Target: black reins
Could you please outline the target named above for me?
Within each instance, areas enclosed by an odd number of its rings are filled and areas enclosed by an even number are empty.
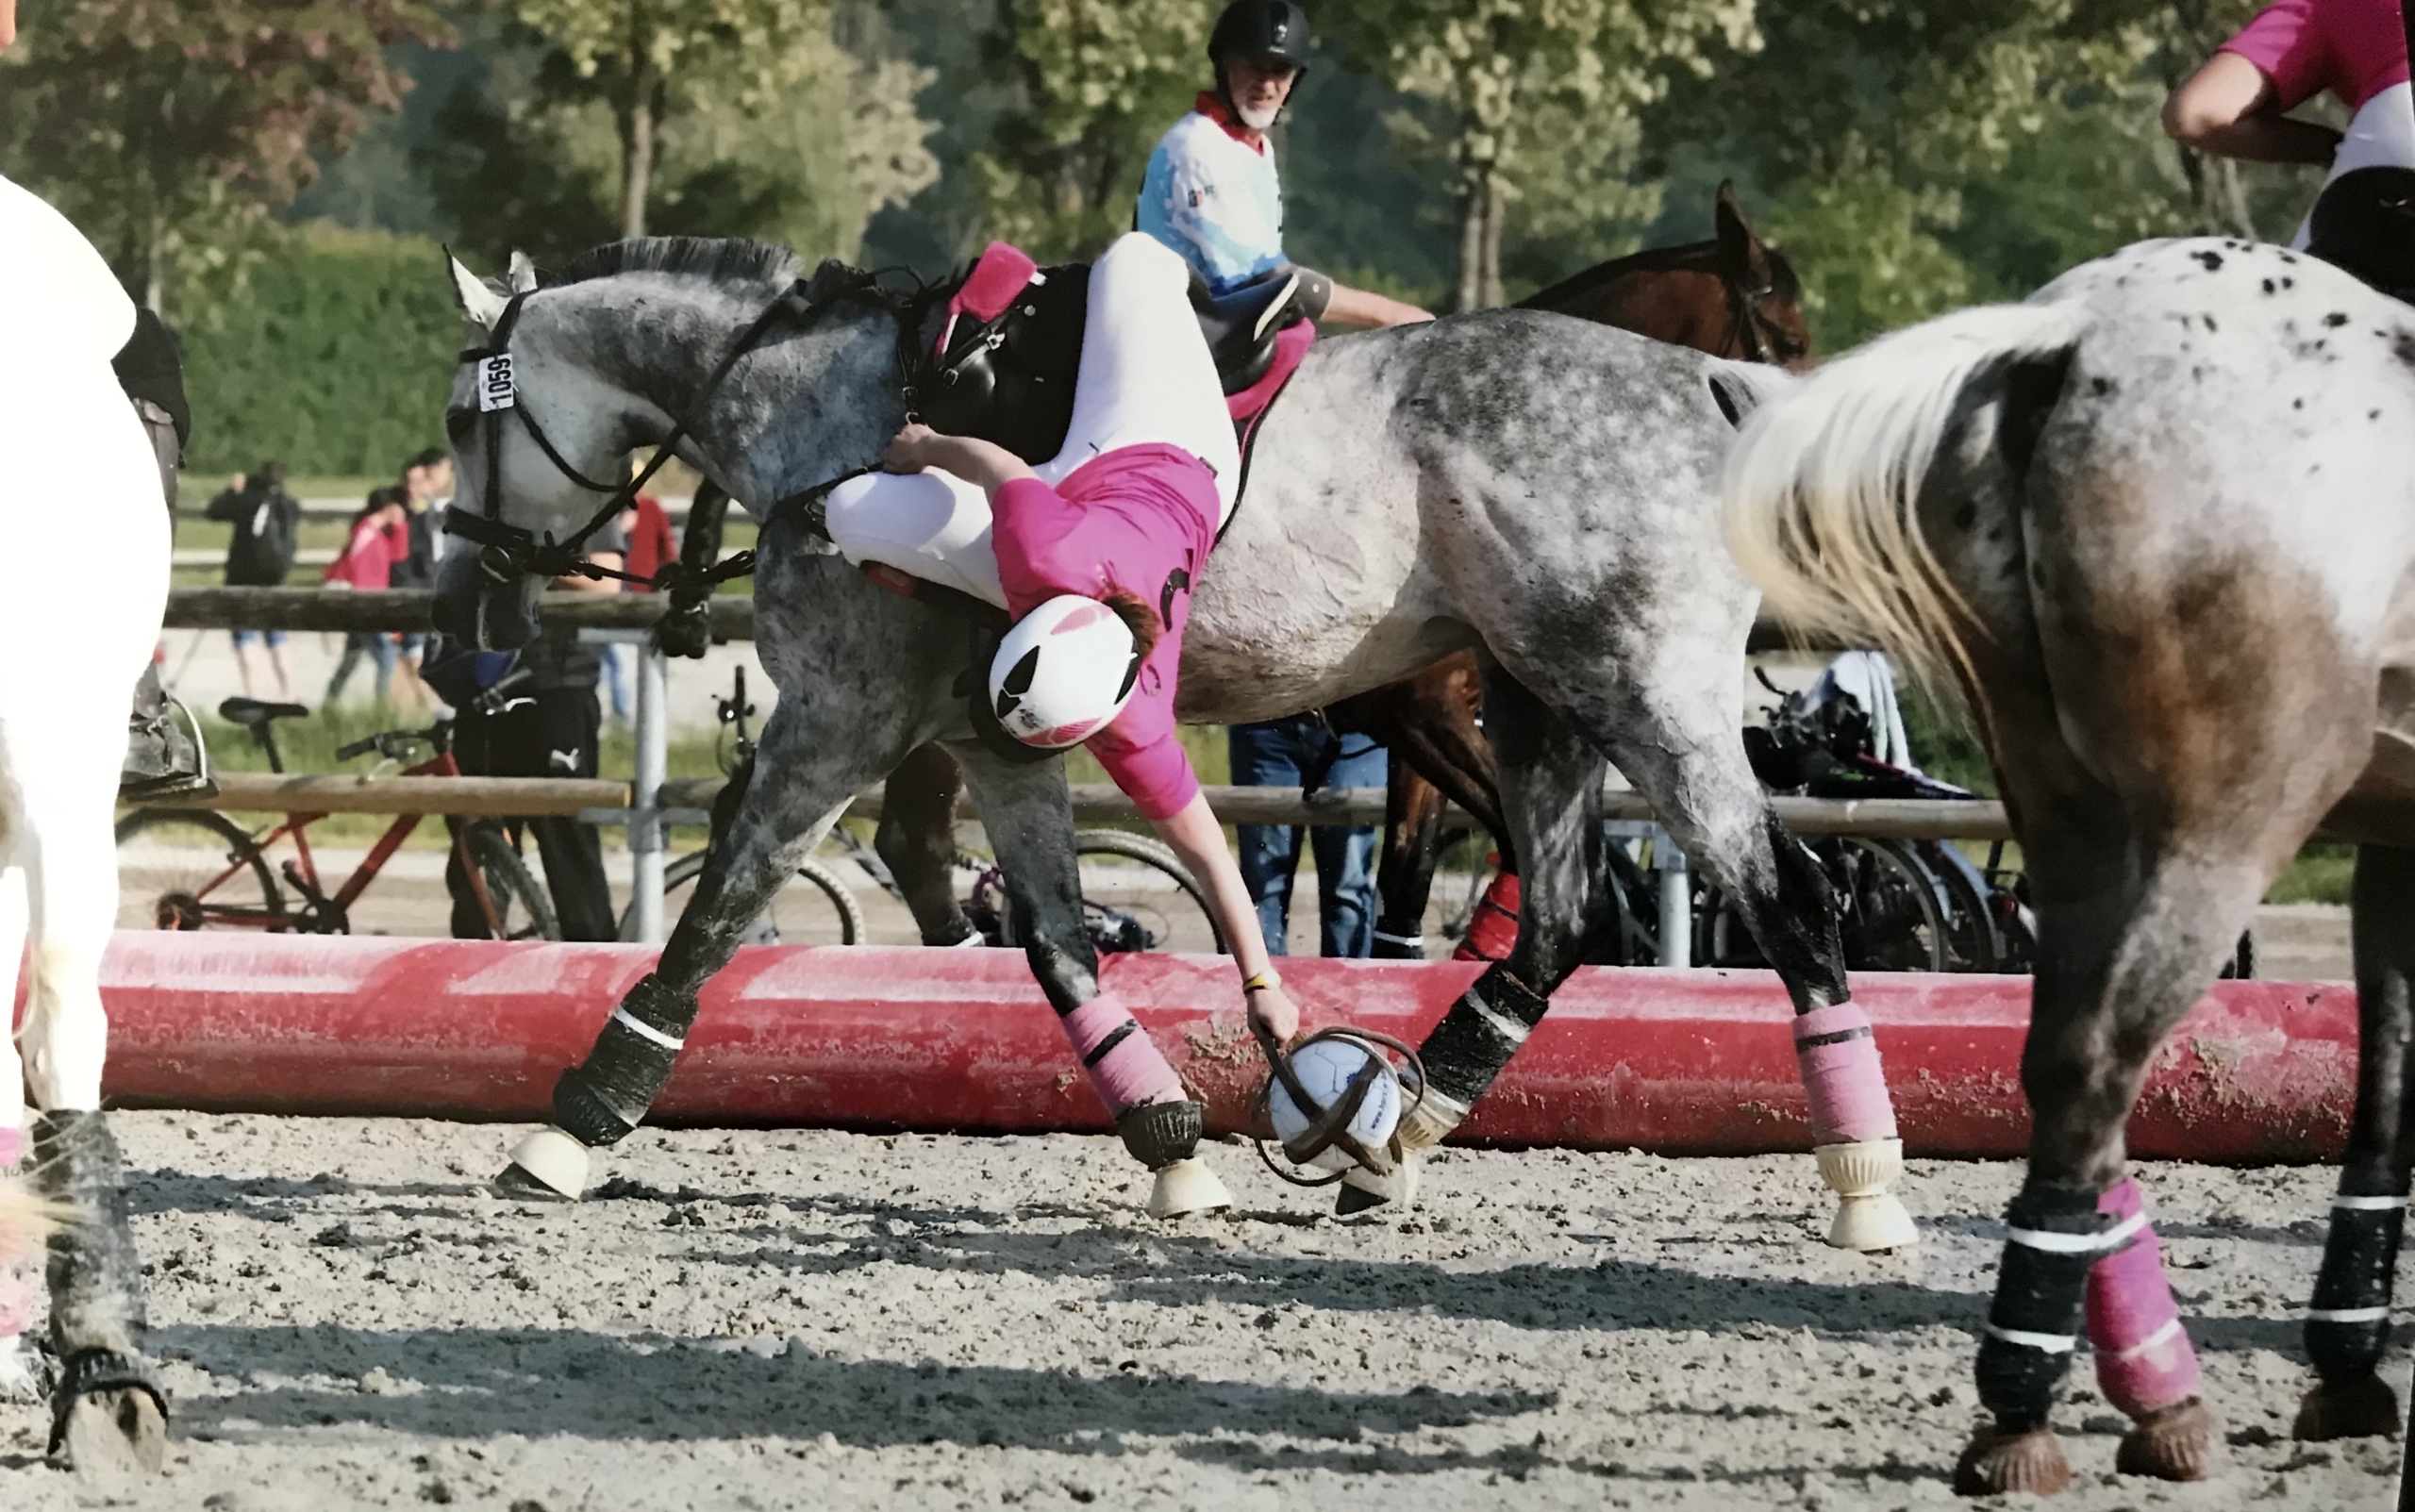
[[[691,396],[683,414],[671,410],[674,425],[645,466],[627,482],[617,485],[590,478],[562,456],[520,396],[513,370],[509,338],[531,290],[512,294],[483,345],[463,350],[460,360],[475,363],[473,407],[455,407],[447,412],[447,430],[458,441],[459,430],[474,421],[485,424],[486,460],[483,514],[447,506],[444,530],[480,546],[480,569],[498,583],[519,576],[581,576],[641,583],[695,607],[720,584],[752,573],[755,553],[742,552],[708,568],[673,561],[650,577],[599,565],[581,551],[587,540],[633,501],[693,431],[691,417],[703,412],[734,370],[785,319],[805,324],[851,297],[873,298],[897,321],[900,388],[910,416],[917,397],[919,326],[931,289],[920,286],[906,293],[880,285],[880,276],[827,261],[809,277],[796,279],[754,318]],[[582,526],[562,541],[501,520],[503,425],[512,415],[561,476],[590,492],[607,495],[604,503]],[[812,502],[844,482],[875,470],[876,460],[778,500],[773,510]]]

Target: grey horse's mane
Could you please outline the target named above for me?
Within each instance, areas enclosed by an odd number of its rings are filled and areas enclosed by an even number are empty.
[[[607,243],[577,255],[545,281],[545,288],[558,288],[628,273],[651,272],[717,283],[750,282],[773,283],[791,281],[803,272],[803,259],[784,246],[743,239],[671,236],[634,239]]]

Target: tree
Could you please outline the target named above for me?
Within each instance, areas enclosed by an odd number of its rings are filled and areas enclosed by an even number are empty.
[[[1018,97],[992,124],[993,147],[971,157],[989,231],[1049,260],[1091,255],[1128,226],[1150,151],[1209,76],[1205,49],[1215,8],[1199,0],[999,0],[998,24],[985,49],[991,65],[1016,80]]]
[[[619,225],[625,238],[645,235],[664,130],[671,120],[708,94],[752,111],[778,107],[784,91],[808,78],[819,56],[816,44],[828,37],[829,9],[821,0],[508,0],[520,20],[553,44],[572,78],[608,106],[619,145]]]
[[[1757,45],[1752,0],[1354,0],[1321,12],[1357,61],[1403,91],[1437,101],[1448,110],[1447,137],[1440,145],[1457,180],[1461,200],[1458,308],[1502,303],[1501,249],[1510,205],[1529,184],[1550,180],[1556,203],[1579,215],[1633,209],[1632,188],[1618,170],[1636,141],[1634,112],[1663,95],[1673,73],[1707,73],[1716,48],[1745,52]]]
[[[400,41],[438,42],[451,36],[436,6],[412,0],[74,0],[27,17],[26,35],[5,59],[6,162],[9,174],[51,198],[92,239],[123,280],[155,311],[165,311],[170,286],[235,263],[275,208],[290,201],[316,172],[315,154],[340,151],[358,133],[369,111],[395,109],[409,83],[387,64],[384,49]]]

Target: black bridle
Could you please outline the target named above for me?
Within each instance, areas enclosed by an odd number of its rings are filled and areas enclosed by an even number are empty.
[[[808,278],[796,279],[755,316],[679,412],[663,406],[675,424],[651,458],[629,481],[617,485],[590,478],[562,456],[522,399],[514,376],[508,341],[531,290],[512,294],[482,346],[464,349],[460,360],[476,364],[472,404],[448,407],[445,424],[457,446],[470,424],[484,424],[486,454],[483,514],[447,506],[444,530],[478,545],[480,568],[496,583],[523,576],[578,576],[640,583],[697,606],[717,585],[751,573],[755,555],[747,551],[708,568],[671,561],[650,578],[600,565],[582,552],[585,542],[625,507],[694,431],[692,417],[702,414],[740,361],[784,321],[803,325],[852,297],[869,299],[890,312],[897,322],[899,386],[911,418],[920,367],[918,328],[932,290],[922,286],[903,293],[881,285],[879,277],[829,260]],[[584,525],[560,541],[501,520],[503,426],[512,415],[560,475],[582,489],[607,497]],[[874,470],[875,460],[782,499],[773,508],[812,502],[841,483]]]
[[[1738,280],[1723,271],[1720,280],[1726,293],[1731,314],[1732,337],[1745,360],[1775,364],[1768,344],[1761,333],[1758,313],[1759,303],[1774,294],[1774,282],[1767,283],[1756,289],[1747,289]]]

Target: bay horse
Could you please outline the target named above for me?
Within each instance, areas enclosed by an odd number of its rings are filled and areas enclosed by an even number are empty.
[[[1374,955],[1421,960],[1426,950],[1422,927],[1437,866],[1446,801],[1473,816],[1491,836],[1501,870],[1486,898],[1491,906],[1466,952],[1492,960],[1507,954],[1518,909],[1518,847],[1503,814],[1497,765],[1483,733],[1477,656],[1465,650],[1396,683],[1338,701],[1324,711],[1334,735],[1364,734],[1391,750],[1385,835],[1379,868]],[[1811,341],[1802,313],[1800,281],[1786,257],[1757,237],[1740,208],[1731,181],[1715,192],[1713,239],[1643,251],[1597,265],[1534,294],[1518,307],[1574,316],[1724,357],[1767,362],[1798,373],[1811,362]],[[953,884],[954,818],[962,792],[962,777],[942,746],[919,747],[888,779],[874,841],[928,945],[959,946],[979,937],[957,900]],[[1341,1196],[1355,1209],[1372,1195],[1351,1187]]]
[[[1732,705],[1757,595],[1720,545],[1716,482],[1738,419],[1788,376],[1536,310],[1494,310],[1315,344],[1261,425],[1245,496],[1191,601],[1177,714],[1199,723],[1267,719],[1394,682],[1465,646],[1478,646],[1507,822],[1525,868],[1526,908],[1514,950],[1465,991],[1421,1047],[1431,1088],[1403,1143],[1419,1150],[1448,1135],[1541,1020],[1589,927],[1611,916],[1599,818],[1609,760],[1645,792],[1687,853],[1733,897],[1795,1006],[1823,1179],[1839,1192],[1841,1243],[1890,1248],[1914,1237],[1891,1187],[1902,1158],[1869,1030],[1844,976],[1834,901],[1814,862],[1780,827],[1746,760]],[[759,652],[781,694],[727,825],[655,971],[625,994],[589,1056],[558,1082],[554,1123],[516,1149],[507,1183],[576,1195],[589,1178],[591,1153],[636,1128],[672,1071],[708,978],[727,961],[774,890],[861,789],[935,739],[961,764],[997,851],[1034,973],[1087,1061],[1110,1043],[1156,1055],[1121,1005],[1102,994],[1082,913],[1062,760],[999,752],[977,737],[961,687],[985,652],[958,613],[881,589],[838,556],[817,521],[818,490],[877,458],[907,413],[906,390],[944,313],[939,293],[898,296],[833,263],[804,280],[791,255],[754,243],[658,239],[597,248],[544,285],[488,286],[455,263],[456,292],[474,330],[447,409],[462,483],[447,525],[484,547],[446,553],[435,595],[438,626],[475,645],[512,647],[535,635],[538,589],[613,494],[619,458],[641,444],[671,448],[762,520],[756,587]],[[1150,1210],[1165,1217],[1229,1201],[1197,1156],[1204,1111],[1196,1102],[1116,1107],[1126,1150],[1158,1175]],[[1415,1173],[1407,1163],[1368,1182],[1399,1192]]]
[[[1838,360],[1749,420],[1727,472],[1727,538],[1788,624],[1891,650],[1932,681],[1957,684],[1980,723],[2024,859],[2038,919],[2038,958],[2021,1079],[2034,1120],[2025,1180],[2005,1214],[2008,1236],[1977,1353],[1978,1395],[1989,1415],[1955,1471],[1964,1492],[2060,1489],[2072,1473],[2049,1419],[2084,1321],[2104,1396],[2135,1420],[2115,1461],[2122,1470],[2186,1480],[2208,1473],[2221,1443],[2124,1146],[2125,1122],[2151,1061],[2217,973],[2271,883],[2317,828],[2358,843],[2353,895],[2360,1043],[2355,1117],[2304,1337],[2317,1377],[2295,1426],[2302,1438],[2398,1432],[2398,1404],[2379,1375],[2415,1148],[2407,1105],[2415,1019],[2415,312],[2323,262],[2273,246],[2211,238],[2144,242],[2072,271],[2020,306],[1971,308],[1885,338]]]

